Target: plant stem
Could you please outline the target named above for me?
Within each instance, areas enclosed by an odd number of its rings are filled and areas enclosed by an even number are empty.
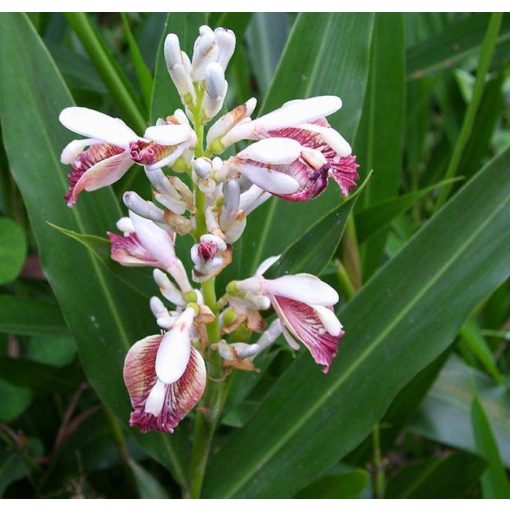
[[[206,355],[208,379],[206,389],[198,411],[196,415],[189,475],[189,489],[191,498],[199,498],[201,493],[207,462],[212,442],[213,435],[220,416],[224,400],[224,393],[226,388],[222,360],[217,350],[210,348],[211,344],[219,342],[221,333],[219,323],[218,310],[215,286],[215,279],[214,277],[202,283],[202,291],[205,305],[209,307],[215,315],[214,321],[207,325],[208,343],[209,347]],[[200,236],[207,233],[207,229],[205,213],[206,203],[205,195],[199,188],[195,186],[196,228],[195,235],[197,242]],[[204,153],[203,145],[204,141],[204,128],[200,113],[203,94],[197,93],[197,102],[194,112],[194,126],[197,137],[197,142],[195,152],[195,157],[202,157]]]
[[[471,100],[469,103],[458,138],[454,147],[452,156],[446,171],[444,179],[450,179],[455,177],[466,145],[472,133],[477,112],[481,101],[487,75],[493,55],[502,18],[502,13],[493,13],[490,19],[485,37],[482,43],[474,88]],[[443,187],[439,194],[436,204],[435,209],[439,209],[446,201],[450,193],[453,183],[450,183]]]
[[[346,225],[344,236],[342,242],[342,261],[344,269],[349,276],[355,290],[360,290],[362,283],[362,275],[361,260],[354,219],[351,213]]]
[[[380,442],[380,426],[378,422],[374,427],[372,435],[373,443],[373,492],[374,498],[379,499],[384,498],[385,482],[385,476],[381,453]]]

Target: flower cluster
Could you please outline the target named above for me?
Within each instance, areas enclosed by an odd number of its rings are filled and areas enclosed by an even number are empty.
[[[63,150],[60,161],[71,166],[66,203],[73,207],[81,192],[95,190],[115,183],[134,165],[141,165],[152,186],[153,195],[148,201],[133,191],[126,192],[122,198],[130,214],[117,222],[118,233],[109,232],[112,259],[125,266],[151,266],[162,298],[152,297],[150,307],[160,332],[140,340],[129,349],[124,366],[124,379],[133,407],[130,423],[143,431],[156,430],[171,432],[201,399],[206,388],[207,367],[217,355],[226,373],[233,368],[253,369],[253,359],[282,335],[293,350],[303,344],[327,373],[344,333],[333,309],[339,298],[335,290],[311,274],[286,275],[270,280],[263,275],[279,257],[272,257],[263,262],[252,277],[227,284],[225,296],[216,301],[214,279],[232,260],[234,243],[242,235],[249,214],[272,196],[291,201],[309,200],[324,192],[331,177],[345,196],[357,184],[357,165],[349,144],[325,119],[341,108],[341,99],[332,95],[291,101],[265,115],[252,119],[257,100],[252,98],[217,119],[204,135],[204,126],[222,110],[228,90],[225,71],[235,49],[235,36],[231,30],[202,26],[191,58],[181,49],[176,34],[168,34],[163,47],[169,74],[178,91],[183,108],[149,126],[140,137],[122,121],[86,108],[70,107],[61,112],[60,121],[66,128],[86,138],[70,142]],[[191,249],[190,275],[175,252],[176,239],[191,234],[195,243]],[[228,335],[240,327],[261,333],[257,343],[227,342]],[[220,158],[224,151],[242,141],[254,142],[230,157]],[[276,317],[266,329],[264,316],[270,308]]]

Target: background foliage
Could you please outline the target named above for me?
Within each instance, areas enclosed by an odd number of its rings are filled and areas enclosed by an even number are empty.
[[[134,171],[113,188],[82,197],[74,210],[65,207],[66,170],[59,162],[59,152],[71,135],[56,122],[60,109],[75,103],[123,117],[136,131],[178,106],[160,50],[165,33],[176,32],[189,52],[201,23],[234,29],[239,45],[229,70],[229,108],[254,95],[260,98],[258,112],[271,110],[291,98],[337,93],[345,106],[330,120],[353,143],[363,177],[373,170],[370,180],[356,198],[340,206],[334,185],[318,200],[294,205],[273,199],[250,216],[247,232],[235,247],[235,261],[222,278],[247,276],[264,257],[286,250],[278,270],[314,271],[340,290],[342,305],[338,311],[348,334],[327,377],[306,357],[296,356],[282,343],[256,361],[261,372],[235,374],[206,477],[205,497],[259,497],[338,498],[509,497],[510,437],[509,355],[510,321],[510,146],[509,83],[510,17],[485,14],[400,14],[174,13],[86,15],[72,14],[0,14],[0,335],[0,494],[4,497],[120,497],[161,498],[185,496],[192,416],[172,436],[140,434],[126,426],[130,406],[121,378],[122,358],[130,345],[153,329],[146,298],[152,291],[144,270],[126,272],[110,264],[97,240],[81,236],[79,244],[48,223],[82,234],[103,235],[121,214],[118,197],[128,188],[147,194],[141,172]]]

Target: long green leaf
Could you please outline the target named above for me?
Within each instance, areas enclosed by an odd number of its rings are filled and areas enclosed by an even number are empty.
[[[361,202],[365,207],[370,206],[396,195],[399,188],[402,163],[402,153],[405,112],[405,35],[404,13],[376,13],[370,60],[370,69],[367,90],[359,129],[357,133],[354,151],[358,158],[361,175],[365,175],[373,169],[374,173]],[[382,233],[362,246],[363,278],[368,279],[380,263],[384,248],[386,236]]]
[[[468,314],[477,304],[508,277],[510,270],[510,171],[510,151],[507,151],[488,165],[445,206],[347,305],[340,316],[347,332],[336,360],[327,376],[322,375],[309,356],[301,356],[286,372],[273,388],[246,427],[232,436],[211,464],[205,493],[210,496],[233,497],[284,497],[294,494],[319,472],[329,468],[364,439],[382,416],[399,390],[417,373],[449,345]],[[224,472],[227,466],[236,465],[236,472]]]
[[[80,201],[74,209],[67,208],[62,198],[67,187],[66,170],[59,162],[59,153],[71,137],[58,123],[59,112],[65,107],[72,105],[73,101],[53,61],[27,18],[21,14],[7,14],[0,17],[0,115],[4,140],[12,174],[23,196],[40,251],[43,267],[77,344],[80,357],[89,381],[103,401],[110,407],[123,423],[127,423],[130,407],[128,397],[122,381],[123,357],[133,341],[158,331],[150,316],[146,300],[138,296],[105,271],[91,253],[70,239],[66,238],[49,226],[47,220],[77,232],[99,235],[112,228],[121,212],[111,190],[101,190],[89,196],[80,197]],[[184,472],[173,446],[175,439],[156,434],[136,435],[151,453],[172,469],[177,481],[184,481]]]

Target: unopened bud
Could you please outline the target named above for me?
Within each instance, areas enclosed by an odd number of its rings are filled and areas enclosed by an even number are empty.
[[[222,313],[221,317],[222,325],[226,327],[227,327],[233,324],[237,319],[237,314],[232,308],[228,308]]]
[[[198,158],[194,160],[193,165],[195,172],[199,178],[207,178],[212,170],[212,165],[211,161],[207,158]]]
[[[164,212],[160,209],[152,202],[144,200],[134,191],[129,191],[124,193],[123,199],[124,203],[129,210],[142,217],[148,219],[158,222],[164,221]]]
[[[216,61],[218,54],[218,47],[214,33],[209,26],[205,26],[200,27],[200,35],[195,42],[192,60],[192,69],[191,74],[193,82],[202,81],[205,79],[205,69],[210,62]]]
[[[205,73],[206,87],[206,92],[204,108],[206,117],[208,119],[213,117],[221,110],[228,88],[228,84],[224,77],[224,70],[217,62],[208,63]]]
[[[236,41],[235,35],[233,31],[224,28],[218,27],[214,32],[216,38],[216,42],[218,46],[218,54],[217,61],[221,66],[224,71],[226,69],[235,49]]]

